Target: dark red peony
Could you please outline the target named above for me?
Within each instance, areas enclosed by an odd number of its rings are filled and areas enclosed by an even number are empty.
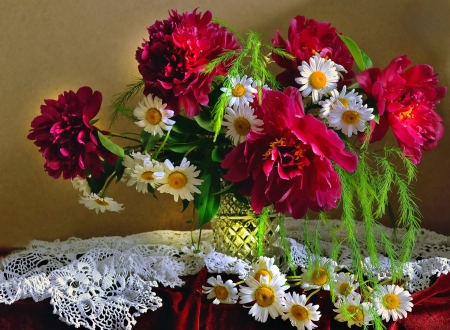
[[[357,157],[354,153],[344,150],[344,143],[333,130],[327,128],[325,124],[311,115],[305,115],[300,92],[296,88],[288,87],[284,92],[267,90],[263,91],[261,106],[256,111],[258,115],[264,122],[263,131],[259,132],[253,131],[249,133],[247,141],[238,145],[228,154],[222,163],[223,168],[230,169],[224,178],[231,182],[242,182],[240,192],[245,195],[251,196],[251,207],[259,214],[265,206],[274,205],[275,211],[283,213],[290,212],[294,218],[302,218],[309,209],[316,211],[325,210],[336,207],[337,203],[341,196],[341,183],[331,161],[348,171],[354,171],[357,166]]]
[[[428,151],[436,147],[438,141],[442,138],[444,131],[441,118],[434,110],[434,106],[439,103],[441,98],[445,97],[447,87],[437,87],[438,82],[438,74],[434,74],[431,65],[415,65],[405,69],[413,62],[405,56],[400,56],[391,61],[387,68],[383,70],[376,68],[368,69],[357,76],[358,83],[364,90],[369,98],[373,99],[377,102],[377,106],[380,116],[379,124],[371,122],[372,133],[371,142],[377,141],[383,138],[390,126],[402,150],[415,164],[419,163],[422,155],[421,148]]]
[[[312,19],[307,19],[303,16],[296,16],[291,20],[287,40],[283,39],[278,31],[276,31],[276,38],[272,38],[272,44],[285,50],[296,58],[294,60],[290,60],[276,54],[272,54],[272,57],[279,67],[286,69],[277,76],[277,80],[285,86],[290,86],[299,87],[294,79],[300,76],[298,66],[301,66],[302,61],[309,62],[310,57],[314,56],[315,53],[319,52],[321,57],[333,60],[337,64],[341,65],[346,69],[347,73],[343,73],[344,79],[344,84],[347,85],[351,83],[350,79],[354,78],[355,74],[351,69],[354,61],[352,56],[344,42],[338,37],[336,29],[326,22],[320,23]]]
[[[183,106],[187,116],[191,117],[200,114],[200,104],[207,105],[209,101],[208,95],[211,89],[211,83],[214,75],[226,75],[225,67],[221,65],[208,75],[200,73],[209,62],[217,57],[226,50],[237,49],[235,36],[226,29],[211,21],[212,15],[210,11],[206,11],[203,16],[195,10],[191,13],[187,12],[180,15],[173,9],[168,20],[158,21],[148,28],[150,38],[136,51],[136,58],[139,63],[138,68],[143,77],[145,84],[144,95],[152,94],[159,97],[168,104],[168,108],[174,110],[176,116]]]
[[[99,177],[103,171],[102,158],[112,166],[118,157],[107,150],[100,144],[96,135],[96,128],[89,123],[97,114],[100,109],[102,98],[101,93],[97,91],[93,93],[91,87],[81,87],[76,93],[72,91],[59,95],[58,100],[44,100],[45,104],[41,106],[41,114],[32,121],[28,139],[35,140],[34,144],[39,147],[42,155],[46,160],[44,167],[48,174],[56,179],[60,177],[62,172],[64,179],[72,179],[78,176],[85,178],[87,168],[93,177]]]

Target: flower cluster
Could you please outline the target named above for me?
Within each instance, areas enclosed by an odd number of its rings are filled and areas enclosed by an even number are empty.
[[[133,84],[113,102],[112,122],[120,114],[134,121],[141,132],[114,133],[98,129],[95,124],[102,100],[101,93],[85,86],[76,91],[65,92],[56,100],[45,100],[40,115],[33,120],[28,138],[35,141],[45,159],[44,168],[51,177],[86,181],[90,191],[79,201],[90,209],[118,211],[122,208],[105,194],[114,177],[142,193],[171,193],[175,201],[182,200],[184,209],[191,200],[198,212],[200,225],[207,223],[216,214],[222,192],[232,192],[241,200],[246,199],[257,214],[270,205],[277,212],[290,214],[295,218],[302,218],[308,211],[325,212],[336,207],[343,196],[343,176],[361,168],[360,162],[368,157],[383,158],[368,150],[369,143],[381,139],[390,126],[397,138],[403,157],[413,164],[420,162],[421,150],[433,150],[443,133],[442,120],[433,109],[445,95],[446,87],[438,87],[437,76],[430,65],[417,65],[407,68],[413,62],[405,56],[398,57],[384,70],[372,67],[372,62],[351,39],[343,36],[329,24],[298,16],[292,19],[286,40],[277,32],[271,43],[264,43],[256,33],[250,32],[245,40],[213,20],[211,11],[179,13],[172,9],[168,19],[156,22],[148,28],[149,37],[135,52],[142,79]],[[134,108],[128,108],[127,102],[141,90],[144,95]],[[123,148],[112,142],[113,138],[123,138],[134,143]],[[274,78],[269,70],[271,64],[285,69]],[[379,185],[390,185],[389,177],[372,175],[380,178]],[[355,77],[353,69],[355,63],[363,71]],[[371,195],[387,194],[389,188]]]
[[[401,319],[407,316],[407,312],[411,312],[413,305],[410,293],[397,285],[386,285],[382,284],[374,286],[372,296],[363,296],[358,291],[358,285],[354,275],[341,272],[337,273],[335,261],[322,257],[312,260],[309,267],[302,269],[303,273],[300,277],[300,282],[293,283],[292,288],[301,283],[302,292],[286,292],[292,287],[287,282],[292,281],[298,281],[299,277],[282,274],[272,258],[260,257],[258,261],[252,264],[252,269],[243,281],[247,285],[240,285],[238,289],[232,280],[228,280],[224,283],[220,275],[216,278],[210,277],[207,281],[210,286],[203,286],[203,293],[207,295],[207,299],[214,299],[213,304],[234,304],[239,303],[250,307],[249,312],[258,322],[266,322],[269,315],[273,318],[281,316],[283,320],[289,319],[292,325],[299,330],[317,328],[315,322],[319,321],[322,315],[319,305],[314,305],[311,301],[312,296],[321,290],[330,291],[331,286],[336,297],[333,310],[336,314],[334,319],[340,322],[346,322],[349,328],[354,325],[363,327],[371,325],[374,317],[380,317],[386,321]],[[306,297],[306,292],[313,289],[317,289]]]

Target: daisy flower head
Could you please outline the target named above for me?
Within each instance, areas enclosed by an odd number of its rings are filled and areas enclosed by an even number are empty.
[[[360,327],[369,325],[372,320],[372,316],[370,310],[371,304],[368,302],[361,303],[361,297],[359,294],[354,296],[349,296],[343,300],[339,300],[334,304],[337,309],[333,309],[334,312],[338,313],[334,318],[340,322],[346,322],[349,328],[353,325]]]
[[[119,212],[123,210],[122,204],[115,202],[112,198],[106,197],[103,198],[94,193],[89,194],[91,195],[80,196],[79,203],[84,205],[87,208],[91,210],[95,210],[97,214],[100,210],[103,214],[106,210],[115,212]]]
[[[209,283],[212,287],[202,286],[203,290],[202,289],[203,294],[207,294],[207,299],[211,299],[215,298],[212,304],[236,304],[239,297],[237,293],[238,291],[234,284],[232,280],[227,280],[224,284],[220,275],[217,275],[217,278],[212,277],[208,278],[207,283]]]
[[[136,184],[136,190],[145,194],[148,192],[148,183],[153,189],[159,185],[157,179],[163,177],[164,168],[162,164],[155,160],[143,162],[143,165],[136,164],[134,168],[131,170],[130,177],[129,181],[127,182],[127,186],[131,186]]]
[[[159,192],[172,194],[176,203],[179,198],[190,201],[194,199],[192,193],[200,193],[200,190],[196,186],[200,185],[203,181],[203,180],[197,178],[201,171],[195,171],[196,166],[190,164],[185,157],[179,166],[174,166],[171,161],[167,159],[164,163],[164,173],[155,173],[158,177],[157,183],[162,184],[158,189]]]
[[[285,277],[282,273],[281,275],[279,268],[274,264],[274,258],[269,258],[264,256],[260,256],[258,260],[254,263],[252,265],[252,269],[248,274],[248,276],[250,276],[259,281],[261,277],[265,276],[269,276],[269,282],[273,279],[275,275],[276,275],[280,276],[280,282],[282,277],[285,281]]]
[[[334,111],[333,107],[338,104],[338,101],[342,103],[347,109],[351,100],[356,99],[358,103],[362,103],[362,96],[353,90],[347,93],[347,87],[343,85],[343,89],[340,93],[336,88],[330,92],[331,96],[327,99],[323,101],[319,101],[319,103],[322,107],[320,111],[320,118],[326,118],[333,109]]]
[[[299,90],[305,98],[311,94],[313,103],[318,103],[324,94],[335,89],[339,78],[335,63],[331,60],[323,58],[316,52],[315,56],[311,57],[308,64],[307,62],[303,61],[301,66],[298,67],[301,77],[296,78],[295,80],[298,84],[302,85]]]
[[[334,270],[337,266],[336,262],[330,259],[324,257],[320,257],[312,260],[310,265],[306,269],[302,268],[303,273],[302,276],[302,282],[301,287],[306,291],[320,288],[329,291],[330,289],[330,283],[333,279]]]
[[[345,273],[341,272],[337,274],[334,274],[334,282],[335,282],[334,286],[335,292],[338,296],[343,297],[354,296],[359,294],[354,291],[358,288],[359,284],[355,282],[355,279],[353,274],[347,275]]]
[[[229,77],[231,88],[223,87],[221,89],[230,99],[228,104],[231,108],[234,104],[237,107],[244,104],[248,105],[249,103],[253,101],[254,97],[254,93],[257,93],[257,89],[252,85],[253,81],[253,78],[249,77],[245,74],[241,79],[239,75],[237,77]]]
[[[77,176],[77,177],[71,180],[73,187],[83,193],[83,196],[86,196],[91,194],[91,190],[87,180],[82,178],[79,176]]]
[[[172,127],[175,123],[175,121],[169,119],[174,115],[174,111],[166,109],[167,104],[163,104],[161,99],[155,96],[154,99],[150,93],[141,101],[135,109],[133,113],[139,121],[135,122],[136,126],[143,127],[145,131],[150,133],[154,135],[158,134],[163,135],[163,130],[170,131]]]
[[[269,282],[269,275],[260,277],[260,281],[258,281],[249,275],[245,280],[245,282],[249,287],[241,286],[239,294],[240,298],[240,304],[245,304],[254,302],[253,306],[250,308],[249,313],[254,317],[256,321],[262,322],[266,322],[269,314],[273,319],[282,313],[282,303],[284,299],[285,291],[290,287],[285,284],[285,279],[276,274]]]
[[[238,145],[239,143],[247,140],[247,137],[251,130],[258,131],[263,131],[260,127],[264,124],[262,120],[258,119],[256,115],[254,115],[254,109],[247,104],[244,104],[239,106],[233,106],[233,108],[227,107],[224,117],[223,125],[227,128],[226,137],[230,137],[234,145]]]
[[[147,153],[146,152],[141,154],[140,152],[131,152],[130,155],[125,155],[122,164],[125,168],[131,169],[135,167],[137,165],[143,165],[147,162],[151,162],[151,156]]]
[[[407,312],[411,312],[413,307],[412,298],[410,293],[399,286],[395,285],[383,285],[378,287],[374,292],[375,293],[374,302],[375,307],[379,315],[386,321],[388,321],[392,318],[393,322],[407,316]]]
[[[307,329],[310,330],[318,327],[312,322],[320,320],[321,314],[319,310],[318,312],[319,305],[314,305],[311,303],[307,304],[306,297],[305,295],[300,295],[295,292],[291,293],[287,293],[285,296],[285,303],[282,308],[283,312],[282,319],[285,320],[289,318],[293,327],[294,325],[299,330]]]
[[[357,99],[352,99],[346,107],[342,102],[338,100],[336,105],[333,105],[333,111],[331,111],[327,118],[329,126],[334,128],[340,130],[349,137],[353,134],[357,134],[359,130],[359,132],[365,132],[366,122],[374,119],[374,115],[372,113],[373,109],[369,108],[356,100]]]

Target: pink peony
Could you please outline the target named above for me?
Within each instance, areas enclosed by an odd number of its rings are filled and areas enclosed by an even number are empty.
[[[337,64],[341,65],[346,69],[347,73],[343,73],[344,77],[344,85],[350,85],[350,80],[356,75],[351,70],[354,62],[353,57],[344,43],[337,35],[337,30],[326,22],[320,23],[312,19],[307,19],[303,16],[296,16],[291,20],[287,40],[283,39],[278,31],[276,31],[276,38],[272,38],[272,44],[285,50],[296,58],[294,60],[290,60],[276,54],[271,54],[276,64],[286,70],[277,75],[277,80],[285,86],[290,86],[299,87],[294,78],[300,77],[299,68],[303,61],[309,62],[310,57],[314,56],[315,53],[319,52],[321,57],[333,60]]]
[[[103,171],[102,158],[113,166],[118,157],[107,150],[100,144],[95,133],[96,129],[90,122],[97,114],[100,108],[102,100],[102,94],[96,90],[93,94],[91,87],[81,87],[76,93],[72,91],[59,95],[58,100],[44,100],[45,104],[41,106],[41,114],[34,119],[31,124],[32,128],[28,136],[29,140],[35,140],[34,144],[39,147],[42,155],[46,160],[44,167],[48,174],[56,179],[60,177],[62,172],[64,179],[73,179],[78,176],[85,178],[87,168],[93,177],[99,177]]]
[[[200,114],[200,104],[207,105],[209,101],[208,95],[211,89],[210,85],[214,75],[226,75],[226,70],[222,64],[209,74],[200,73],[211,60],[216,58],[222,53],[227,50],[237,49],[235,36],[226,29],[211,21],[212,15],[210,11],[206,11],[203,16],[195,10],[191,13],[187,12],[181,15],[173,9],[168,20],[158,21],[147,29],[151,39],[142,44],[142,48],[137,49],[136,58],[139,63],[138,68],[143,77],[145,84],[144,95],[153,94],[163,99],[170,109],[174,110],[177,115],[183,106],[187,116],[191,117]]]
[[[371,142],[379,141],[386,133],[390,126],[403,151],[415,164],[419,163],[422,155],[421,148],[428,151],[436,147],[438,141],[442,138],[444,131],[441,118],[434,110],[434,106],[440,102],[439,100],[444,97],[447,89],[446,87],[436,87],[439,82],[436,74],[433,73],[433,68],[428,65],[415,65],[407,69],[406,68],[413,62],[405,56],[401,56],[392,60],[386,69],[382,70],[375,68],[368,69],[357,76],[357,81],[369,97],[377,102],[377,106],[380,116],[379,124],[371,122],[372,133]]]
[[[302,218],[309,208],[314,211],[325,210],[336,207],[336,202],[341,198],[341,185],[339,177],[333,167],[331,160],[348,171],[354,171],[357,166],[357,156],[353,153],[344,150],[344,143],[333,130],[327,129],[324,123],[309,115],[305,115],[300,92],[296,88],[288,87],[284,92],[264,90],[260,110],[261,118],[264,122],[263,131],[259,132],[253,131],[249,133],[247,141],[238,145],[227,155],[222,163],[223,168],[230,169],[224,178],[231,182],[242,182],[240,192],[251,197],[251,207],[259,214],[265,206],[274,205],[275,211],[283,213],[289,212],[296,218]]]

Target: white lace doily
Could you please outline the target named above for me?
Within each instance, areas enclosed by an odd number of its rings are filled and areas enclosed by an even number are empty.
[[[191,247],[191,232],[157,231],[122,237],[110,237],[94,238],[85,240],[74,238],[61,242],[34,241],[24,250],[18,251],[2,259],[0,265],[0,303],[10,304],[20,299],[31,298],[38,302],[49,297],[55,313],[67,324],[85,328],[110,330],[131,329],[136,322],[136,317],[149,310],[153,311],[162,305],[163,301],[152,292],[152,287],[159,285],[171,287],[181,286],[185,283],[178,276],[195,275],[206,265],[210,273],[225,273],[245,276],[250,269],[250,263],[223,254],[214,250],[212,232],[208,230],[202,230],[202,251],[196,254]],[[422,229],[417,238],[412,260],[404,265],[403,271],[407,289],[412,292],[427,288],[433,275],[447,274],[450,270],[450,238],[427,230]],[[330,255],[332,246],[330,232],[330,228],[338,229],[341,223],[337,220],[329,220],[327,227],[321,222],[286,219],[285,224],[292,257],[296,266],[307,267],[308,248],[302,243],[306,225],[311,230],[317,229],[320,235],[320,247],[323,255]],[[389,278],[391,274],[390,260],[385,255],[379,254],[380,265],[374,268],[364,251],[361,251],[365,258],[365,269],[379,279]],[[337,230],[338,238],[343,240],[337,261],[341,268],[352,270],[351,251],[345,244],[345,230]],[[364,246],[364,224],[357,222],[357,233],[360,244]],[[388,236],[392,236],[392,229],[384,228]],[[396,236],[401,237],[403,233],[400,228]],[[380,243],[380,252],[383,253]]]

